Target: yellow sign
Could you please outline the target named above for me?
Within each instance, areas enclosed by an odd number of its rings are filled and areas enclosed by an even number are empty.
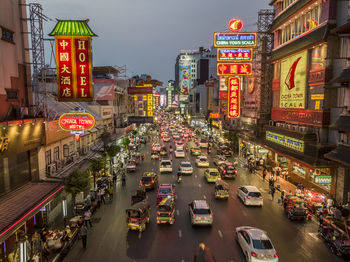
[[[295,150],[300,152],[304,152],[304,141],[293,138],[281,134],[273,133],[275,132],[266,131],[266,140],[279,144],[290,149]]]
[[[298,109],[296,108],[304,109],[305,107],[306,82],[307,58],[307,50],[293,55],[286,58],[281,61],[280,89],[280,108],[291,108]]]
[[[7,150],[9,145],[9,138],[7,137],[0,137],[0,152],[3,152]]]
[[[324,100],[324,94],[312,94],[311,97],[312,100]]]
[[[147,96],[145,94],[143,97],[143,101],[146,101],[147,100]]]

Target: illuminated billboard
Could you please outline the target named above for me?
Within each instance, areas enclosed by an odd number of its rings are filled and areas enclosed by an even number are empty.
[[[226,76],[233,75],[248,76],[252,75],[252,64],[250,63],[217,63],[217,75],[219,76],[223,76],[228,75]]]
[[[227,92],[227,86],[226,79],[229,77],[225,76],[221,76],[220,78],[219,87],[219,91],[222,92]]]
[[[221,113],[210,113],[210,116],[208,116],[212,119],[217,119],[221,117],[220,114]]]
[[[281,64],[280,89],[280,100],[279,107],[282,108],[304,109],[305,107],[306,82],[307,78],[306,69],[307,71],[307,49],[305,51],[295,54],[284,59],[282,59]]]
[[[184,95],[188,95],[189,90],[191,87],[191,65],[180,65],[179,68],[179,80],[180,94]]]
[[[228,24],[229,31],[230,30],[234,32],[240,31],[243,27],[243,23],[242,20],[238,19],[231,19]]]
[[[94,117],[90,114],[88,113],[73,112],[71,113],[65,113],[61,115],[58,122],[62,130],[74,132],[87,131],[91,129],[95,126],[95,121]]]
[[[239,118],[240,116],[240,78],[236,77],[233,77],[229,79],[228,98],[228,104],[227,117],[230,118]]]
[[[252,59],[252,48],[234,48],[226,49],[218,48],[217,51],[217,61],[220,62],[230,62],[247,61],[251,61]]]
[[[224,32],[215,32],[214,35],[214,47],[252,47],[256,46],[256,41],[257,37],[256,33],[238,33],[228,32],[230,33]]]

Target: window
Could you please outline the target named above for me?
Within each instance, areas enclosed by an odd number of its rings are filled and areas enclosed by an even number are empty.
[[[55,161],[59,160],[59,146],[58,146],[54,148],[54,159]]]
[[[18,99],[17,90],[11,89],[7,89],[6,87],[5,91],[6,89],[6,98],[9,100],[16,100]]]
[[[69,146],[66,144],[64,144],[63,147],[63,155],[64,157],[68,157],[69,155]]]
[[[350,38],[346,37],[342,38],[341,37],[340,50],[340,57],[343,58],[349,58],[350,56]]]
[[[293,163],[292,169],[293,167],[293,172],[304,177],[305,177],[306,172],[305,168],[300,165],[297,163]]]
[[[51,163],[51,149],[47,151],[46,150],[45,155],[46,165],[52,164]]]
[[[14,32],[3,27],[1,27],[2,34],[1,39],[9,42],[14,43],[14,39],[13,38]]]
[[[69,152],[72,153],[74,152],[74,143],[72,142],[70,142],[69,147]]]

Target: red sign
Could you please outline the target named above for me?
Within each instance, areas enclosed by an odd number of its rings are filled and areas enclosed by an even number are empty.
[[[240,75],[244,76],[248,75],[252,75],[252,64],[250,63],[217,63],[217,75]]]
[[[218,48],[217,51],[217,61],[226,62],[245,61],[251,61],[252,59],[252,48],[236,48],[226,49]]]
[[[220,113],[210,113],[210,118],[215,119],[220,118]]]
[[[303,110],[299,109],[295,110],[289,109],[272,109],[271,116],[271,120],[284,121],[294,123],[306,124],[320,126],[328,125],[329,123],[330,116],[329,112],[320,111],[312,110]]]
[[[229,79],[228,98],[228,111],[227,109],[228,115],[227,113],[228,118],[239,118],[240,116],[240,78],[234,77],[233,77]]]
[[[243,22],[239,19],[233,19],[229,21],[228,26],[229,30],[230,30],[234,32],[240,31],[241,30],[243,26]]]
[[[65,131],[87,131],[91,129],[95,126],[95,120],[93,116],[91,114],[87,113],[65,113],[60,116],[59,120],[59,124],[61,128]]]
[[[219,91],[219,99],[227,99],[228,95],[227,97],[227,91],[223,92],[224,91]]]
[[[58,101],[92,101],[93,99],[92,74],[91,57],[91,37],[60,36],[55,36],[57,77],[58,95]]]

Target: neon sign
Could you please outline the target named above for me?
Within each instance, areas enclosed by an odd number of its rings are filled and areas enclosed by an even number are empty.
[[[228,96],[228,108],[227,113],[228,111],[227,117],[230,118],[239,118],[240,116],[240,78],[236,77],[232,77],[229,81]]]
[[[215,119],[220,118],[220,113],[210,113],[210,118]]]
[[[252,75],[252,64],[250,63],[217,63],[217,74],[218,76],[233,75],[247,76]]]
[[[59,124],[61,128],[65,131],[78,132],[82,132],[87,131],[91,129],[95,126],[95,121],[94,117],[90,114],[88,113],[84,113],[74,112],[72,113],[65,113],[60,116],[59,120]]]
[[[228,26],[229,30],[230,30],[234,32],[239,31],[243,28],[243,22],[239,19],[233,19],[229,21]]]
[[[242,61],[251,61],[252,59],[252,49],[250,48],[245,48],[247,49],[242,48],[222,49],[218,48],[220,49],[217,49],[217,61],[226,62],[233,61],[231,62]]]
[[[235,33],[215,32],[214,35],[214,47],[252,47],[256,46],[256,33]]]

